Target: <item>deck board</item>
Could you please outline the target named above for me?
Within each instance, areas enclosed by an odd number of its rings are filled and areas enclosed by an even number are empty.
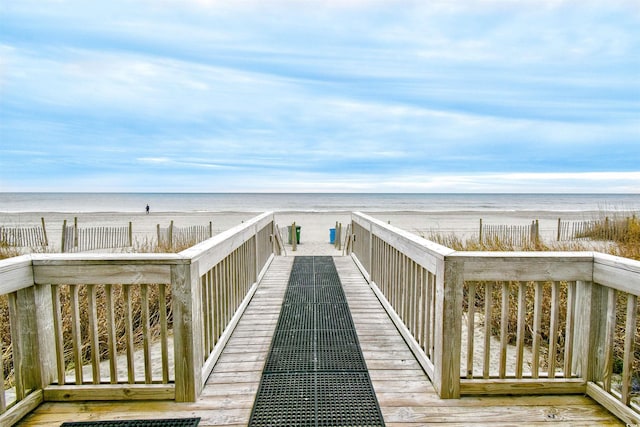
[[[547,425],[551,422],[561,425],[625,425],[590,398],[579,395],[557,396],[509,396],[464,397],[460,399],[441,400],[386,313],[349,257],[336,257],[335,262],[343,284],[361,346],[386,424],[391,427],[492,425]],[[58,425],[65,421],[178,417],[202,417],[200,426],[244,426],[248,422],[284,294],[293,257],[277,257],[269,269],[214,369],[200,398],[194,403],[180,403],[159,401],[143,402],[101,402],[45,403],[17,425],[24,427]]]

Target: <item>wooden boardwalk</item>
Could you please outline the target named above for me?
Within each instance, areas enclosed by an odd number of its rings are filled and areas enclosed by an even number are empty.
[[[440,399],[403,340],[350,257],[335,257],[336,265],[342,281],[363,352],[383,414],[387,426],[417,426],[438,425],[457,426],[480,425],[547,425],[551,422],[562,425],[625,425],[587,396],[569,396],[467,397],[451,400]],[[143,402],[105,402],[45,403],[22,421],[18,426],[52,426],[68,421],[188,417],[202,417],[200,426],[241,426],[247,424],[279,313],[293,258],[289,257],[277,257],[267,273],[214,369],[200,398],[194,403],[181,403],[157,401]]]

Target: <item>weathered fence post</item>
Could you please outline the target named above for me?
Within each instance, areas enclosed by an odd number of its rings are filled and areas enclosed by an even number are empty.
[[[66,218],[63,222],[62,230],[61,243],[61,252],[63,253],[65,252],[66,240],[66,234],[67,222]]]
[[[133,242],[132,233],[133,235],[132,228],[132,223],[130,220],[129,225],[128,236],[129,242],[129,246],[133,246]]]
[[[73,247],[76,248],[78,247],[79,236],[78,235],[78,222],[77,217],[74,217],[74,238]]]
[[[210,221],[209,224],[209,236],[210,238],[213,237],[213,232],[212,221]]]
[[[168,237],[168,246],[169,248],[173,248],[173,234],[174,222],[172,219],[169,226]]]
[[[557,235],[557,241],[560,241],[561,239],[561,218],[558,218]]]
[[[44,217],[41,217],[41,221],[42,225],[44,240],[44,246],[48,246],[48,240],[46,230],[45,221]]]
[[[479,223],[479,243],[482,244],[483,240],[483,222],[482,218],[480,218]]]

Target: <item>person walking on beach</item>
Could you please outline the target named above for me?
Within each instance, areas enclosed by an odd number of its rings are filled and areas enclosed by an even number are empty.
[[[146,214],[149,214],[150,208],[148,204],[146,206]]]

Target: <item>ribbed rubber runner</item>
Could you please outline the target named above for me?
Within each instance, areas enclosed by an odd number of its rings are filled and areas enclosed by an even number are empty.
[[[339,277],[331,257],[308,257],[295,257],[279,318],[265,366],[249,423],[252,427],[281,426],[384,426],[382,415],[373,389]]]

